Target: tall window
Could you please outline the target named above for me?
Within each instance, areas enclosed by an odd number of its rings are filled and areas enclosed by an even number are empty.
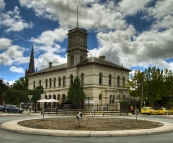
[[[56,78],[54,78],[54,87],[56,87]]]
[[[125,77],[123,77],[123,87],[125,87]]]
[[[99,84],[102,84],[102,73],[99,73]]]
[[[35,89],[36,88],[35,81],[33,81],[33,89]]]
[[[84,84],[84,74],[82,72],[81,77],[81,84]]]
[[[39,80],[39,86],[41,86],[41,80]]]
[[[62,102],[64,102],[66,97],[65,98],[65,94],[63,94],[62,97]]]
[[[46,78],[45,82],[45,86],[47,89],[48,85],[48,80]]]
[[[56,95],[53,95],[53,99],[56,99]]]
[[[111,104],[112,102],[112,95],[110,95],[109,103]]]
[[[45,95],[45,99],[47,99],[47,95]]]
[[[100,101],[102,97],[102,96],[100,93],[99,98]]]
[[[73,75],[70,75],[70,85],[73,81]]]
[[[59,86],[61,86],[61,77],[57,78],[59,79]]]
[[[115,100],[115,95],[110,95],[110,98],[109,103],[111,104],[112,103],[113,104]]]
[[[51,99],[51,95],[49,95],[49,99]]]
[[[117,86],[120,86],[120,77],[118,75],[117,80]]]
[[[49,82],[49,87],[52,87],[52,79],[50,77]]]
[[[63,86],[66,86],[66,79],[64,75],[63,80]]]
[[[61,98],[59,93],[58,95],[58,99],[60,102],[60,98]]]
[[[80,56],[80,61],[81,63],[84,59],[83,56]]]
[[[116,102],[115,101],[115,95],[113,95],[112,103]]]
[[[74,65],[74,56],[72,54],[71,59],[71,65]]]
[[[109,85],[111,85],[111,75],[109,75]]]

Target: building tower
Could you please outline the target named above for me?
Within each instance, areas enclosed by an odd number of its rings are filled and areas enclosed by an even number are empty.
[[[27,75],[35,72],[34,59],[34,54],[33,47],[32,45],[31,55],[30,56],[30,60],[28,68],[28,71],[26,68],[26,72],[25,77]]]
[[[86,30],[78,28],[79,27],[77,27],[73,29],[68,31],[68,42],[67,59],[67,67],[74,66],[86,59],[87,57],[88,50],[87,49],[87,37],[88,35]]]

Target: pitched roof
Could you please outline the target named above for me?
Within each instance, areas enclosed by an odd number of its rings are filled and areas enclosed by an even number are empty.
[[[67,64],[62,64],[60,65],[54,66],[46,68],[34,73],[33,73],[29,75],[33,75],[42,73],[49,72],[57,70],[64,69],[67,67]]]
[[[82,62],[77,65],[83,65],[91,63],[95,63],[108,66],[117,68],[129,71],[132,71],[130,69],[124,68],[124,67],[113,63],[106,60],[100,59],[101,58],[90,57],[92,58],[88,58]]]

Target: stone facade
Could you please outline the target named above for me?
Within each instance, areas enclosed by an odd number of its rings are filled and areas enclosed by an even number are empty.
[[[105,105],[112,105],[117,104],[118,100],[129,101],[133,98],[129,96],[129,94],[125,87],[126,82],[129,78],[129,74],[130,70],[105,60],[105,55],[98,58],[87,58],[87,31],[77,27],[77,28],[68,31],[68,37],[67,64],[64,64],[55,66],[50,62],[48,67],[40,71],[32,73],[28,75],[29,79],[29,89],[32,89],[39,85],[43,86],[44,90],[46,94],[41,95],[41,98],[51,98],[58,99],[61,103],[65,101],[70,83],[74,80],[74,78],[78,76],[83,84],[84,90],[86,94],[86,100],[83,102],[86,104],[96,105],[97,104],[104,106]]]

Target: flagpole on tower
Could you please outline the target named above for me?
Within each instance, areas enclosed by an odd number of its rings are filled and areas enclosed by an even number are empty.
[[[78,20],[78,5],[77,8],[77,29],[79,27]]]

